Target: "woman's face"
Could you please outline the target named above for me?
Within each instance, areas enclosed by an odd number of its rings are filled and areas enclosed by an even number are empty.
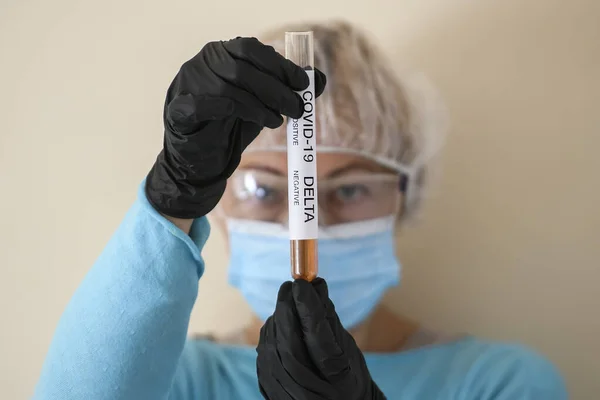
[[[338,153],[319,153],[317,157],[317,173],[319,208],[319,222],[323,225],[332,225],[384,217],[397,213],[400,205],[399,175],[372,161],[357,155]],[[266,151],[245,153],[235,174],[230,178],[217,215],[229,218],[254,220],[287,224],[287,155],[283,152],[270,152]],[[218,218],[219,225],[225,229],[223,218]]]

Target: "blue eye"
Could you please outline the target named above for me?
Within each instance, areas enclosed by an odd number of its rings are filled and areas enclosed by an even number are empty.
[[[356,185],[345,185],[340,187],[336,189],[335,194],[338,199],[343,202],[354,202],[359,200],[364,197],[369,195],[369,189],[363,185]]]
[[[267,186],[257,186],[254,191],[254,197],[258,200],[262,202],[269,202],[276,201],[278,197],[278,193],[276,189],[271,188]]]

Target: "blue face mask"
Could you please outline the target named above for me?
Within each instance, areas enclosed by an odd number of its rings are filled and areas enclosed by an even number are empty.
[[[319,231],[318,251],[319,275],[327,281],[330,297],[345,328],[350,329],[360,324],[370,315],[388,288],[399,284],[401,266],[395,254],[394,231],[395,217],[385,218],[324,228]],[[290,269],[290,249],[288,232],[281,225],[269,223],[243,220],[229,220],[228,225],[231,252],[229,270],[229,283],[239,289],[255,314],[264,321],[274,312],[278,291],[284,281],[291,280]]]

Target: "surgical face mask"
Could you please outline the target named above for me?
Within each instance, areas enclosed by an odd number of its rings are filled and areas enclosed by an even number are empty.
[[[330,298],[344,327],[350,329],[360,324],[371,314],[388,288],[399,284],[401,266],[395,255],[394,228],[396,216],[321,228],[319,233],[318,250],[319,276],[325,279],[328,285]],[[228,226],[231,252],[229,270],[229,283],[239,289],[255,314],[263,321],[273,314],[279,288],[284,281],[290,280],[290,248],[288,232],[282,225],[258,221],[240,220],[228,220]]]

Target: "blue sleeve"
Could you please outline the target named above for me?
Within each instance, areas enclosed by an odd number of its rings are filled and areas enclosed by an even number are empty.
[[[185,342],[190,316],[198,291],[198,282],[204,271],[204,265],[200,252],[208,237],[210,229],[207,218],[195,220],[189,236],[155,211],[147,201],[142,184],[136,201],[75,293],[60,320],[44,364],[34,395],[35,400],[56,399],[116,400],[125,399],[167,399]]]
[[[469,393],[464,397],[470,399],[519,400],[565,400],[569,399],[564,380],[554,365],[546,359],[528,348],[516,345],[498,345],[484,354],[473,367],[470,379],[465,380],[462,393]]]

